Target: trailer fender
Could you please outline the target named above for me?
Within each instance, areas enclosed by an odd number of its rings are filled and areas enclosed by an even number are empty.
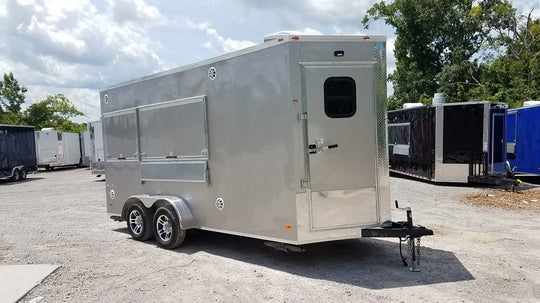
[[[14,174],[15,176],[15,171],[17,170],[21,171],[22,169],[26,169],[24,165],[21,165],[13,167],[11,172],[11,176],[9,176],[9,178],[13,178]]]
[[[143,203],[145,207],[150,208],[154,207],[157,208],[167,205],[171,205],[174,209],[179,219],[180,227],[185,230],[197,227],[191,211],[189,207],[186,202],[182,199],[178,197],[174,196],[152,195],[133,195],[126,200],[122,214],[125,219],[125,213],[128,207],[133,203],[139,201]]]

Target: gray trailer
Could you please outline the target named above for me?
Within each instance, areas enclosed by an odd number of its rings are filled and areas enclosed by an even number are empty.
[[[79,135],[78,133],[58,131],[51,128],[45,128],[40,131],[36,131],[36,137],[38,160],[38,167],[48,170],[54,169],[55,167],[74,166],[81,166],[81,153]]]
[[[0,179],[17,181],[26,179],[28,173],[37,171],[37,162],[34,131],[34,127],[30,126],[8,125],[0,124]]]
[[[90,166],[92,174],[94,174],[98,177],[105,174],[105,166],[104,145],[103,140],[102,125],[101,121],[95,121],[90,123],[89,124],[89,128],[91,145],[91,149]]]
[[[384,37],[350,36],[300,36],[284,35],[271,41],[229,54],[184,67],[156,74],[105,89],[100,92],[106,163],[106,188],[107,210],[112,219],[126,221],[130,234],[137,240],[155,239],[163,248],[175,248],[183,242],[186,230],[194,228],[262,239],[284,245],[299,245],[318,242],[383,235],[372,230],[390,218],[389,179],[386,139],[386,70]]]
[[[81,131],[80,134],[80,138],[81,160],[81,166],[87,167],[90,166],[91,156],[91,145],[90,132],[88,128],[87,130]]]

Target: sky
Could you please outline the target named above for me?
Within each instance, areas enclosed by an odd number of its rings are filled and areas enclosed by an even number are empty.
[[[293,30],[308,34],[340,35],[349,34],[387,35],[387,67],[389,74],[396,68],[393,53],[395,38],[393,28],[381,22],[372,22],[368,30],[363,28],[361,21],[367,10],[377,1],[371,0],[208,0],[204,1],[166,0],[0,0],[0,74],[12,72],[19,83],[27,88],[25,107],[45,99],[49,95],[64,94],[85,116],[74,119],[78,123],[98,120],[100,115],[99,91],[109,86],[140,77],[193,63],[261,43],[267,34],[285,30]],[[514,6],[521,12],[528,12],[534,8],[534,16],[540,16],[540,0],[513,0]]]

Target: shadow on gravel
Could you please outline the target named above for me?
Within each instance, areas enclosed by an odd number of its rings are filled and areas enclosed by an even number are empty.
[[[413,177],[396,173],[391,172],[390,175],[391,177],[396,178],[414,181],[435,186],[446,186],[460,188],[458,187],[469,188],[485,188],[500,189],[511,190],[511,185],[509,182],[508,184],[502,183],[498,185],[493,184],[473,183],[461,183],[439,182],[434,182]],[[540,176],[522,176],[516,175],[515,179],[519,179],[525,183],[520,183],[516,190],[526,190],[540,186]]]
[[[380,289],[474,280],[474,278],[452,252],[424,247],[421,251],[421,272],[410,272],[401,261],[399,253],[399,239],[386,240],[372,239],[347,240],[304,245],[305,252],[299,253],[278,251],[265,246],[261,240],[198,230],[187,235],[184,244],[175,250],[180,253],[194,254],[202,251],[207,253],[269,268],[308,278],[332,281],[372,289]],[[114,230],[128,234],[127,228]],[[147,245],[155,245],[155,242],[148,242]],[[406,246],[402,246],[405,254]]]
[[[5,185],[18,184],[30,182],[40,180],[45,178],[30,176],[28,176],[27,179],[20,181],[2,180],[0,180],[0,185]]]

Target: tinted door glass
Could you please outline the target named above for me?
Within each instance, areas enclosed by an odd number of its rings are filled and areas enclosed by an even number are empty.
[[[324,106],[326,115],[331,118],[345,118],[352,117],[356,112],[356,83],[351,77],[330,77],[324,83]]]

